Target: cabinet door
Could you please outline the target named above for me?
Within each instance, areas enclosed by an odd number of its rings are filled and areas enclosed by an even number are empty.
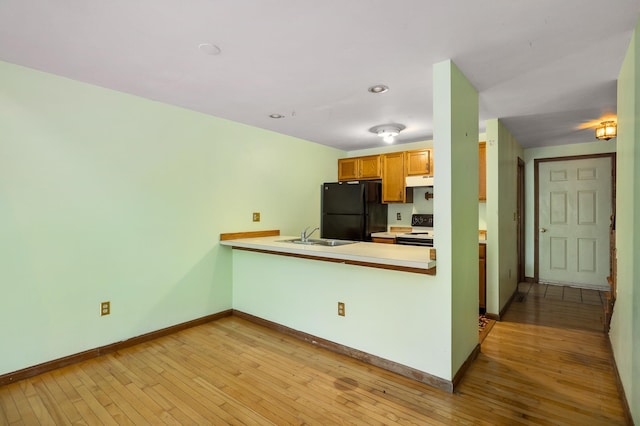
[[[423,149],[425,150],[406,151],[406,158],[407,174],[408,176],[419,175],[433,175],[432,166],[432,149]]]
[[[398,152],[383,155],[382,160],[383,165],[382,184],[382,203],[402,203],[406,202],[406,192],[404,166],[404,152]]]
[[[486,142],[480,142],[479,145],[479,201],[486,201]]]
[[[338,159],[338,181],[353,180],[358,179],[358,158],[345,158],[343,159]]]
[[[360,167],[360,173],[359,177],[363,179],[381,179],[381,159],[379,155],[373,156],[359,157]]]
[[[433,149],[429,149],[429,162],[428,171],[429,169],[428,175],[433,176],[434,176],[434,153]]]

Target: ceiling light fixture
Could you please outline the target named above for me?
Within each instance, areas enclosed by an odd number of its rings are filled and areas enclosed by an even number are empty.
[[[276,113],[272,114],[270,114],[269,117],[273,119],[280,119],[285,117],[284,115]]]
[[[368,88],[368,91],[375,94],[379,94],[387,92],[389,89],[389,87],[385,85],[379,84],[377,85],[375,85]]]
[[[396,137],[400,132],[406,128],[406,126],[399,124],[392,124],[380,125],[372,127],[369,131],[376,134],[383,139],[383,141],[390,144],[394,142],[394,137]]]
[[[617,124],[613,121],[603,121],[600,126],[596,127],[595,131],[595,135],[597,139],[602,140],[608,140],[617,136]]]

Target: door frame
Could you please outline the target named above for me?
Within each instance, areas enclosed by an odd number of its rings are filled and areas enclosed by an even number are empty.
[[[534,282],[539,283],[539,199],[539,164],[543,162],[564,161],[598,158],[610,158],[611,162],[611,198],[611,209],[612,215],[611,220],[615,219],[616,191],[616,152],[611,153],[592,154],[560,157],[543,158],[534,160],[534,247]]]
[[[518,258],[517,271],[518,283],[525,281],[525,163],[522,158],[518,157],[517,162],[517,252]]]

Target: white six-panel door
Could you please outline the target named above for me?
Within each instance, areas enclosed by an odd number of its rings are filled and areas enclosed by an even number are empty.
[[[609,227],[612,201],[611,186],[611,158],[600,158],[543,162],[539,163],[539,247],[539,281],[545,283],[569,284],[587,288],[608,289],[607,277],[609,273]]]

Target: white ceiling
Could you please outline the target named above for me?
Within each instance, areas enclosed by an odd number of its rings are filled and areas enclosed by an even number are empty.
[[[640,14],[640,0],[597,1],[593,0],[321,0],[0,0],[0,60],[152,99],[347,150],[369,148],[385,144],[367,129],[375,125],[397,122],[406,125],[396,144],[432,138],[432,64],[451,58],[480,92],[480,132],[486,119],[500,118],[524,148],[593,141],[593,125],[616,110],[616,81],[633,29]],[[211,43],[222,49],[220,55],[207,55],[198,49],[200,43]],[[381,83],[390,86],[389,92],[373,96],[366,88]],[[274,112],[286,116],[281,119],[268,118]]]

